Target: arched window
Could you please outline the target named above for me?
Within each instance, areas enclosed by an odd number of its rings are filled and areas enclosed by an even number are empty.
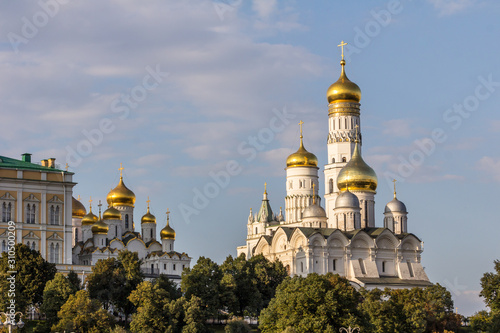
[[[4,239],[2,242],[2,252],[6,252],[7,250],[6,242]]]
[[[49,249],[49,262],[54,263],[55,261],[55,247],[53,243],[51,243]]]
[[[129,216],[127,213],[125,216],[125,228],[128,229],[129,227]]]
[[[345,129],[347,129],[347,118],[344,118],[345,122]]]
[[[255,234],[259,233],[258,232],[258,227],[256,227],[255,230]]]
[[[342,162],[346,162],[346,157],[342,157]]]
[[[336,272],[336,265],[337,259],[333,259],[333,268],[332,266],[334,272],[335,270]]]
[[[12,203],[5,203],[5,201],[2,205],[2,222],[7,222],[11,220],[12,218],[11,214],[12,210]]]
[[[301,271],[303,274],[304,270],[304,266],[302,261],[301,263]]]
[[[36,250],[36,243],[34,240],[31,245],[31,250]]]
[[[60,212],[60,208],[58,205],[55,209],[54,223],[55,225],[59,225],[59,218]]]
[[[49,220],[51,225],[55,225],[56,224],[55,221],[55,208],[52,204],[50,207],[50,218]]]
[[[335,158],[333,156],[332,160],[332,163],[335,163]]]
[[[293,187],[293,182],[291,181],[289,181],[289,189],[292,189]]]
[[[333,179],[330,179],[329,182],[329,193],[333,193]]]

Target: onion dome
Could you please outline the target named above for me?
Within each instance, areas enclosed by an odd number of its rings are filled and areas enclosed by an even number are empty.
[[[353,154],[349,162],[343,167],[338,176],[337,181],[338,190],[343,191],[349,188],[350,190],[361,191],[375,192],[378,184],[377,176],[374,170],[363,160],[360,152],[359,143],[356,141]]]
[[[342,67],[341,72],[339,79],[328,88],[327,93],[327,97],[328,103],[341,102],[354,102],[359,103],[361,98],[361,91],[358,85],[348,79],[345,72],[345,61],[343,58],[340,63]]]
[[[122,218],[120,211],[113,207],[113,205],[111,205],[103,214],[103,220],[121,220]]]
[[[397,199],[396,194],[396,180],[394,180],[394,197],[385,207],[384,213],[389,213],[396,212],[403,213],[407,213],[407,210],[405,204]]]
[[[112,202],[113,203],[118,206],[127,206],[134,207],[135,202],[136,198],[134,193],[129,189],[125,185],[123,181],[122,172],[123,168],[120,166],[120,180],[118,185],[112,190],[108,193],[107,197],[107,201],[110,206]]]
[[[98,221],[99,220],[97,216],[96,215],[92,213],[92,207],[90,203],[89,212],[89,213],[84,216],[81,221],[82,225],[92,225]]]
[[[91,230],[93,234],[107,234],[109,229],[108,225],[101,220],[98,221],[92,225]]]
[[[150,212],[149,203],[149,199],[148,197],[148,202],[147,211],[145,215],[141,218],[141,224],[148,223],[156,223],[156,217],[152,214]],[[175,238],[175,235],[174,236]]]
[[[347,189],[346,190],[340,193],[337,197],[335,203],[335,208],[360,208],[360,205],[359,200],[356,195],[351,192]]]
[[[161,230],[160,235],[162,240],[165,239],[170,239],[175,240],[176,233],[175,233],[174,229],[170,227],[168,218],[167,220],[167,225]]]
[[[314,204],[309,206],[303,211],[302,216],[303,219],[313,217],[315,218],[320,217],[327,217],[326,214],[325,210],[320,206],[316,204]]]
[[[286,163],[286,167],[317,167],[318,163],[318,159],[314,154],[307,151],[304,147],[303,143],[302,126],[303,122],[302,121],[299,123],[300,127],[300,145],[298,150],[294,153],[288,156]]]
[[[72,198],[72,217],[75,218],[83,218],[87,213],[84,205],[78,200],[73,197]]]

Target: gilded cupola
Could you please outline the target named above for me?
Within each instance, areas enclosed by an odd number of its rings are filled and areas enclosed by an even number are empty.
[[[113,203],[112,203],[110,207],[103,213],[103,220],[121,220],[122,218],[120,211],[118,209],[114,208]]]
[[[147,202],[148,203],[147,210],[146,214],[141,218],[141,224],[148,223],[156,223],[156,217],[152,214],[150,212],[149,201],[150,203],[149,196]],[[175,234],[174,232],[174,236],[175,238]]]
[[[161,230],[160,235],[162,240],[164,239],[168,239],[175,240],[176,233],[172,227],[170,227],[169,222],[169,214],[170,212],[167,208],[167,223],[165,227]]]
[[[91,228],[92,233],[95,234],[107,234],[109,229],[108,225],[102,221],[101,214],[101,204],[99,200],[99,216],[98,221],[93,224]]]
[[[362,158],[359,146],[359,142],[356,140],[353,154],[349,162],[343,167],[338,176],[337,181],[337,186],[340,191],[344,191],[348,189],[354,191],[362,191],[375,192],[377,187],[378,181],[376,173]]]
[[[84,205],[78,200],[73,197],[72,198],[72,217],[75,218],[83,218],[87,213]]]
[[[318,163],[317,157],[312,153],[308,152],[304,147],[303,143],[302,126],[303,122],[301,121],[299,122],[300,128],[300,142],[299,149],[294,153],[288,156],[286,163],[287,168],[290,167],[317,167]]]
[[[359,103],[361,99],[361,91],[358,85],[348,79],[345,70],[345,65],[346,63],[344,59],[343,46],[348,45],[342,41],[341,45],[338,45],[342,47],[342,59],[340,63],[341,65],[341,73],[339,79],[328,88],[327,93],[327,97],[328,103],[341,102],[352,102]]]
[[[89,202],[90,203],[89,208],[89,213],[84,216],[81,221],[82,225],[92,225],[96,222],[98,221],[98,217],[94,214],[92,212],[92,204],[91,206],[92,199],[90,199]]]
[[[107,197],[107,201],[110,206],[112,202],[117,206],[127,206],[134,207],[135,202],[136,198],[134,193],[129,189],[125,185],[123,181],[123,177],[122,173],[123,167],[120,167],[120,180],[118,185],[108,193]]]

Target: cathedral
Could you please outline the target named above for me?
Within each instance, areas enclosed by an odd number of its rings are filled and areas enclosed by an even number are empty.
[[[376,172],[362,159],[362,143],[360,111],[361,89],[346,77],[344,56],[342,51],[341,70],[340,78],[327,89],[328,110],[327,163],[324,168],[325,191],[323,208],[319,194],[318,158],[303,145],[302,120],[300,124],[300,140],[298,150],[286,159],[286,187],[285,210],[280,209],[279,214],[273,213],[265,187],[261,207],[256,215],[251,210],[248,218],[246,244],[237,248],[238,255],[243,254],[248,258],[260,254],[271,260],[280,260],[292,276],[313,273],[324,274],[330,272],[346,277],[355,285],[367,288],[406,288],[427,286],[431,284],[421,264],[421,254],[423,250],[423,241],[408,231],[406,206],[397,198],[394,184],[394,198],[385,205],[383,227],[375,227],[375,196],[378,183]]]
[[[92,199],[90,203],[88,213],[81,202],[73,198],[72,205],[72,217],[73,239],[72,261],[74,265],[94,265],[98,260],[113,257],[118,257],[118,251],[127,250],[138,253],[139,259],[142,259],[142,270],[148,276],[155,276],[159,274],[165,274],[178,282],[184,268],[189,267],[191,259],[186,253],[182,253],[174,251],[174,245],[176,234],[174,230],[170,225],[170,213],[167,208],[167,224],[160,232],[161,243],[156,239],[157,229],[156,217],[150,212],[149,199],[146,213],[141,217],[141,232],[135,232],[134,214],[135,194],[124,184],[122,172],[124,168],[120,167],[120,179],[118,185],[108,193],[106,200],[108,205],[106,210],[102,213],[100,202],[98,216],[92,212]]]

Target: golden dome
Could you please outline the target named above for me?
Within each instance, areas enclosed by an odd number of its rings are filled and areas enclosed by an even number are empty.
[[[286,163],[286,167],[317,167],[318,163],[317,157],[312,153],[309,152],[304,148],[303,143],[302,127],[303,121],[299,122],[300,128],[300,145],[298,150],[294,153],[288,156]]]
[[[92,225],[98,221],[99,220],[97,216],[92,213],[92,207],[90,204],[89,213],[84,216],[81,221],[82,225]]]
[[[148,223],[156,223],[156,217],[152,214],[150,212],[149,207],[149,203],[148,205],[147,212],[141,219],[141,224]],[[175,234],[174,232],[174,236],[175,238]]]
[[[87,213],[84,205],[78,200],[73,197],[72,198],[72,217],[75,218],[83,218],[86,214]]]
[[[378,182],[377,176],[375,172],[362,158],[359,148],[359,144],[356,140],[354,151],[350,161],[343,167],[338,176],[337,181],[339,191],[352,190],[375,192]]]
[[[107,201],[109,205],[114,204],[120,206],[129,206],[134,207],[135,202],[136,198],[134,193],[124,185],[123,178],[124,177],[120,176],[120,180],[118,185],[112,190],[108,193],[107,197]]]
[[[92,225],[91,229],[93,234],[107,234],[109,229],[108,225],[101,220],[98,221]]]
[[[113,205],[110,206],[103,214],[103,220],[120,220],[122,219],[120,211],[113,207]]]
[[[327,91],[327,95],[328,103],[339,102],[354,102],[359,103],[361,98],[361,91],[358,85],[348,79],[345,73],[345,60],[342,59],[340,63],[342,67],[340,76],[338,80],[329,87]]]
[[[167,225],[162,229],[160,233],[161,239],[170,239],[175,240],[176,233],[175,233],[174,229],[170,227],[169,223],[169,219],[167,216]]]

